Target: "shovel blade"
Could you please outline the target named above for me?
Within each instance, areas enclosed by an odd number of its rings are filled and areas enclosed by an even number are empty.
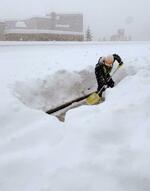
[[[86,99],[86,103],[90,105],[98,104],[101,100],[101,98],[97,93],[93,93]]]

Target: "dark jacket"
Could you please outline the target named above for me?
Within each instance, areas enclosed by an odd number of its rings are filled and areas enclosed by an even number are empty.
[[[97,64],[96,65],[95,69],[95,73],[98,84],[98,89],[99,91],[101,87],[108,84],[109,80],[110,81],[114,84],[114,83],[110,76],[110,73],[112,69],[112,67],[107,66],[103,63],[102,59],[103,60],[101,56],[100,59],[99,59]],[[116,60],[119,64],[120,65],[124,64],[123,63],[119,55],[115,54],[113,54],[114,59],[114,63]]]

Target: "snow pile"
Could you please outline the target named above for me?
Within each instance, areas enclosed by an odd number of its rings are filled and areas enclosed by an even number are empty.
[[[95,77],[94,72],[94,67],[90,66],[88,68],[83,70],[74,72],[70,72],[65,70],[60,70],[44,79],[38,79],[26,81],[25,82],[21,81],[17,81],[14,86],[13,89],[13,94],[22,102],[29,107],[46,111],[51,108],[53,108],[73,99],[84,95],[88,92],[90,91],[91,92],[95,90],[97,86]]]
[[[5,81],[1,86],[1,101],[0,120],[1,124],[0,131],[0,190],[5,191],[13,190],[16,191],[47,191],[51,190],[60,191],[80,191],[82,190],[97,191],[101,190],[106,191],[147,191],[150,187],[150,169],[149,165],[150,157],[150,114],[149,110],[150,104],[150,56],[149,58],[150,46],[148,43],[122,44],[110,44],[76,45],[68,50],[68,45],[61,45],[61,48],[56,45],[52,45],[51,59],[58,63],[53,72],[54,77],[56,69],[60,70],[65,68],[65,74],[76,69],[75,63],[77,63],[84,58],[87,62],[78,64],[80,71],[90,65],[91,60],[96,60],[99,48],[100,55],[116,51],[122,56],[125,61],[124,67],[117,77],[115,76],[117,83],[116,88],[106,90],[106,101],[100,105],[92,106],[82,106],[67,112],[65,123],[61,123],[54,117],[45,114],[44,112],[29,108],[12,95],[14,86],[8,86],[10,79],[6,74],[14,75],[17,69],[18,75],[13,84],[19,83],[18,87],[24,86],[27,89],[19,91],[15,85],[15,92],[21,95],[20,100],[24,100],[32,104],[32,94],[31,101],[25,91],[30,89],[33,92],[39,90],[40,85],[32,82],[30,87],[27,82],[26,75],[32,76],[30,72],[30,67],[35,67],[27,62],[27,66],[26,70],[17,67],[19,65],[17,56],[14,70],[9,71],[8,68],[12,66],[9,62],[9,56],[15,56],[24,55],[23,59],[27,61],[25,55],[29,54],[28,49],[34,54],[40,50],[36,47],[24,47],[18,50],[17,47],[13,47],[14,52],[6,50],[1,51],[0,56],[5,63],[3,72],[1,72],[1,79]],[[66,61],[67,51],[71,51],[71,55],[75,58],[71,67],[68,60],[64,65],[53,55],[61,56]],[[48,66],[47,64],[41,67],[44,71],[41,78],[47,80],[48,72],[46,73]],[[37,56],[37,69],[34,74],[35,76],[35,82],[37,82],[40,66],[38,61],[40,56]],[[47,52],[42,54],[49,54],[49,47],[41,47],[39,49]],[[54,82],[53,83],[45,81],[49,88]],[[35,101],[31,107],[35,107],[38,105]],[[70,87],[67,80],[66,89]],[[76,81],[76,76],[73,78],[72,82]],[[45,94],[40,93],[39,98]],[[78,51],[79,57],[75,57]],[[62,47],[64,51],[60,53]],[[21,77],[22,73],[26,77]],[[11,87],[11,91],[7,91]],[[59,99],[63,99],[60,95]]]

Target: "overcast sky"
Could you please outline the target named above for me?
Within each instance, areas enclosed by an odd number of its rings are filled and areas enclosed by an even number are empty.
[[[72,12],[83,13],[84,17],[84,31],[89,25],[95,39],[101,38],[105,36],[108,37],[112,34],[116,33],[117,29],[121,28],[125,28],[127,34],[132,36],[133,40],[150,40],[150,0],[0,0],[0,19],[28,18],[34,16],[43,16],[50,12],[54,11],[58,13]]]

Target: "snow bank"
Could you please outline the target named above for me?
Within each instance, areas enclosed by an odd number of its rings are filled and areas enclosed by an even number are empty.
[[[150,103],[150,90],[149,86],[150,78],[150,73],[146,71],[139,72],[134,76],[127,78],[119,84],[117,88],[107,91],[106,102],[98,106],[94,106],[91,108],[84,107],[80,109],[73,110],[66,114],[66,124],[68,127],[72,126],[77,135],[75,139],[79,142],[84,142],[82,154],[85,153],[85,161],[80,163],[80,165],[72,168],[68,173],[66,179],[66,171],[64,171],[54,179],[63,183],[58,187],[55,181],[56,190],[59,190],[62,185],[66,186],[64,190],[68,187],[67,178],[71,176],[71,185],[73,185],[74,190],[78,190],[77,183],[79,180],[77,174],[80,174],[82,180],[84,181],[80,183],[80,189],[99,190],[100,188],[103,190],[118,190],[147,191],[150,187],[149,171],[150,173],[149,163],[150,157],[149,153],[150,149],[149,144],[150,146],[150,115],[149,111]],[[75,145],[74,141],[72,141],[71,145]],[[80,155],[80,152],[76,155]]]

